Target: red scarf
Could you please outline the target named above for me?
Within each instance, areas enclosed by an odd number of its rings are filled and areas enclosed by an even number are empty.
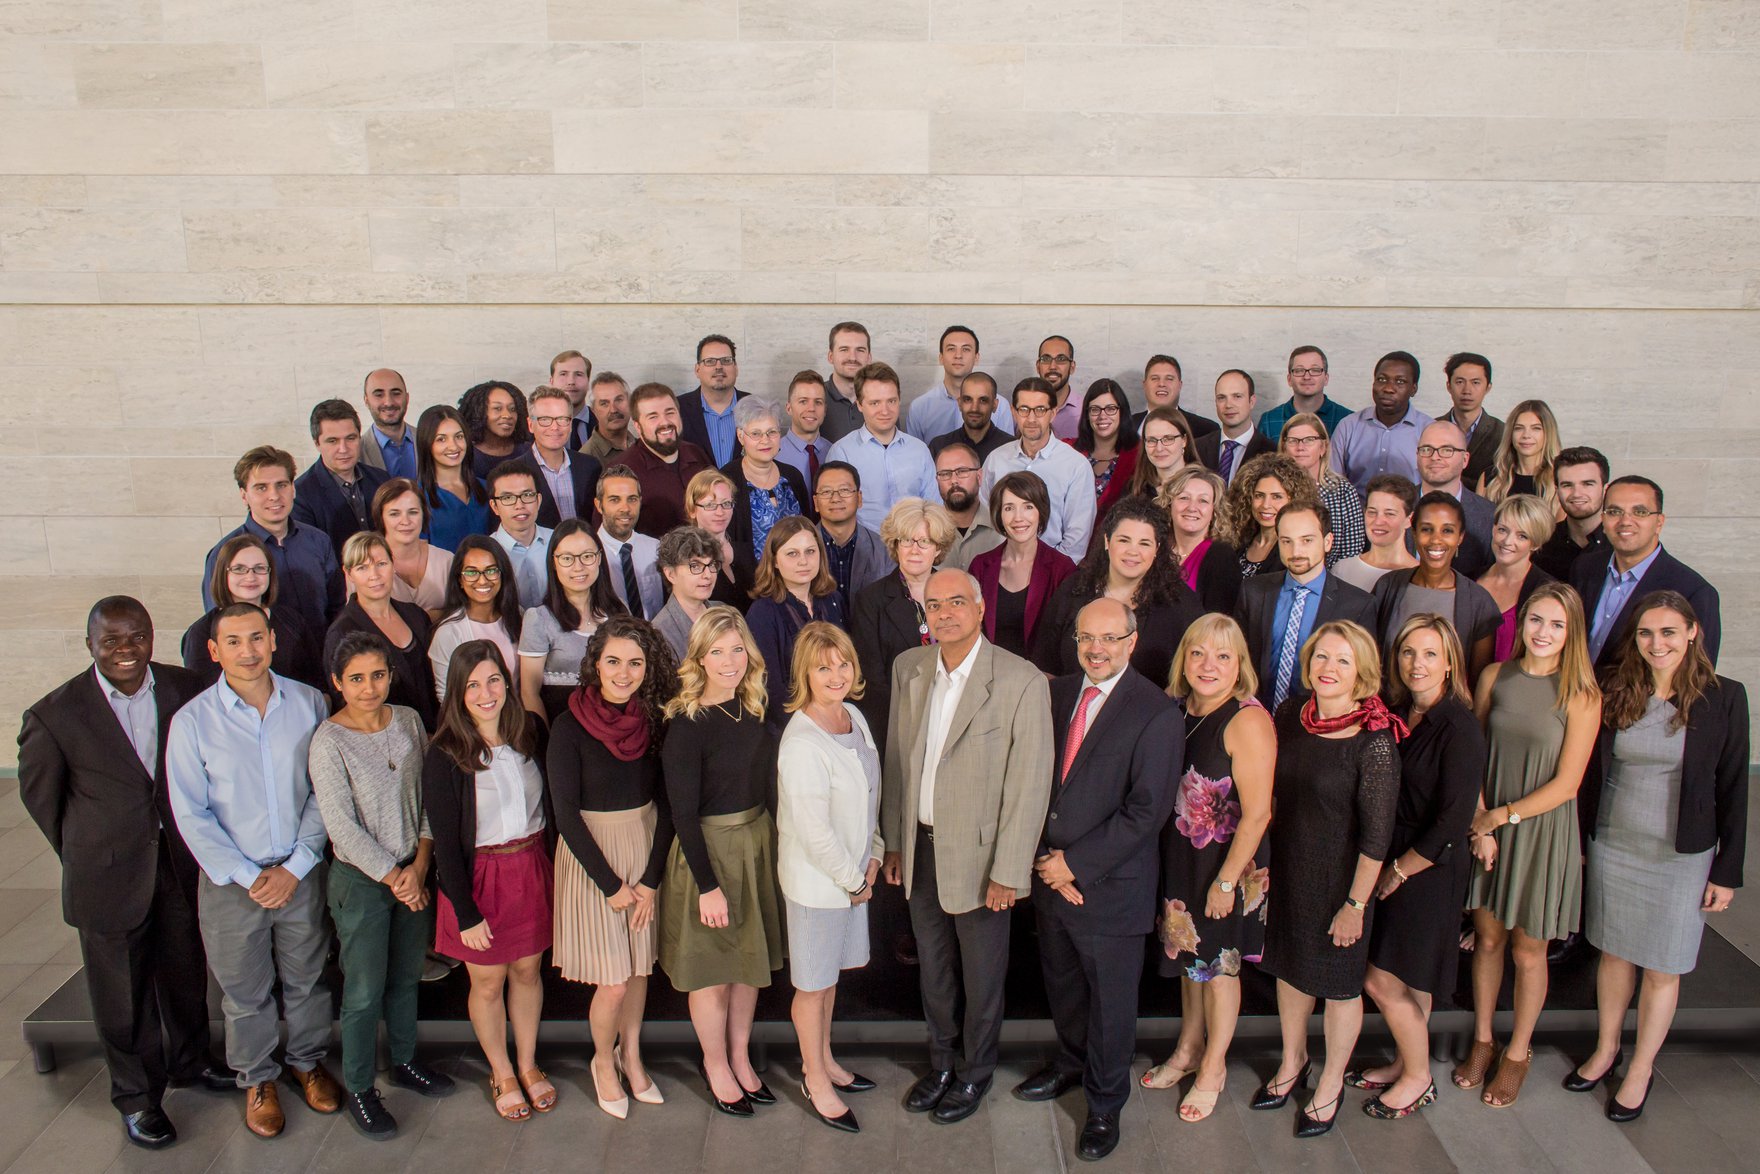
[[[1338,717],[1322,718],[1318,715],[1316,700],[1311,695],[1300,709],[1300,720],[1305,730],[1311,734],[1320,735],[1338,732],[1358,724],[1365,730],[1374,731],[1391,728],[1395,743],[1409,735],[1407,724],[1387,708],[1378,696],[1371,695],[1354,709]]]
[[[614,757],[625,762],[637,761],[646,753],[650,744],[651,728],[641,704],[633,699],[622,710],[605,701],[596,685],[583,685],[569,694],[569,709],[587,732],[604,745]]]

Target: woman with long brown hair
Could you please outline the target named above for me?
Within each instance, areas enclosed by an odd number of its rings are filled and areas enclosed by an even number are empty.
[[[789,682],[779,668],[793,663],[793,643],[805,625],[818,621],[843,626],[841,602],[817,524],[801,514],[780,517],[770,526],[756,573],[752,601],[746,615],[757,649],[766,665],[779,665],[778,671],[768,677],[768,721],[779,736],[786,721]]]
[[[1518,403],[1511,409],[1490,470],[1482,475],[1476,491],[1496,505],[1511,495],[1524,494],[1538,496],[1555,512],[1559,507],[1552,463],[1562,450],[1559,426],[1549,406],[1540,399],[1529,399]]]
[[[1143,455],[1129,401],[1121,386],[1111,378],[1101,378],[1090,385],[1083,399],[1076,437],[1070,443],[1088,459],[1095,479],[1096,518],[1104,518],[1112,505],[1127,493]],[[1191,448],[1182,446],[1182,452],[1189,452]]]
[[[1179,409],[1162,407],[1150,410],[1142,420],[1136,460],[1123,496],[1136,496],[1154,500],[1164,485],[1180,470],[1197,461],[1193,430],[1185,415]]]

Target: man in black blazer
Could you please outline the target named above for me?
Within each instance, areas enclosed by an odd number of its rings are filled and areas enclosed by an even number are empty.
[[[1492,540],[1496,508],[1485,498],[1466,487],[1464,476],[1469,458],[1468,440],[1458,426],[1446,421],[1432,421],[1420,434],[1417,450],[1417,465],[1420,477],[1419,494],[1446,492],[1460,501],[1464,517],[1465,531],[1453,568],[1467,577],[1475,580],[1491,567],[1493,561]],[[1408,533],[1408,548],[1415,551],[1415,531]]]
[[[1373,634],[1378,630],[1374,597],[1326,571],[1324,558],[1333,541],[1329,512],[1324,505],[1288,505],[1279,513],[1276,523],[1279,550],[1285,569],[1282,574],[1261,574],[1244,580],[1235,615],[1242,628],[1259,682],[1258,697],[1272,711],[1288,696],[1304,696],[1308,691],[1302,686],[1299,655],[1302,644],[1320,624],[1337,620],[1355,621]]]
[[[733,405],[750,394],[736,388],[738,370],[733,340],[713,333],[698,342],[696,355],[697,388],[678,396],[682,425],[681,439],[702,449],[718,468],[742,456],[732,416]],[[715,419],[714,427],[709,424],[711,414]]]
[[[1252,414],[1256,400],[1255,386],[1250,374],[1238,369],[1222,372],[1215,383],[1215,401],[1220,425],[1219,430],[1195,436],[1195,457],[1206,467],[1231,483],[1245,462],[1260,454],[1276,451],[1277,443],[1261,434],[1254,425]],[[1227,469],[1224,468],[1223,456],[1227,456]]]
[[[1571,584],[1581,596],[1589,629],[1590,654],[1599,670],[1613,662],[1636,620],[1636,603],[1651,592],[1666,589],[1681,593],[1698,613],[1704,650],[1715,664],[1720,644],[1721,626],[1719,593],[1707,580],[1663,549],[1659,538],[1665,522],[1662,488],[1654,482],[1641,476],[1624,476],[1609,482],[1602,510],[1604,532],[1611,549],[1606,553],[1585,552],[1571,567]]]
[[[1017,1099],[1049,1101],[1081,1082],[1087,1100],[1087,1118],[1078,1143],[1078,1157],[1094,1161],[1109,1155],[1119,1142],[1119,1115],[1129,1096],[1144,937],[1154,931],[1159,880],[1159,833],[1172,812],[1184,749],[1184,720],[1164,692],[1128,665],[1136,640],[1135,616],[1122,603],[1103,596],[1078,612],[1076,628],[1082,672],[1057,679],[1050,685],[1055,744],[1054,782],[1034,877],[1032,900],[1038,929],[1041,966],[1060,1047],[1056,1059],[1013,1089]]]
[[[219,1091],[236,1088],[232,1072],[211,1059],[205,955],[196,915],[196,865],[177,830],[168,801],[164,753],[172,715],[202,688],[195,675],[180,667],[152,662],[153,626],[145,607],[132,597],[114,596],[100,600],[89,613],[86,643],[95,663],[26,710],[19,739],[19,785],[22,802],[62,862],[63,917],[79,934],[93,1014],[108,1061],[113,1103],[122,1114],[129,1140],[152,1149],[170,1144],[177,1134],[160,1107],[167,1082],[199,1083]]]
[[[351,535],[372,527],[371,507],[374,493],[389,477],[385,471],[360,461],[361,439],[359,416],[351,404],[334,398],[318,403],[311,412],[310,429],[319,457],[294,483],[295,497],[292,514],[296,521],[326,532],[340,561],[343,546]]]
[[[534,390],[528,401],[532,443],[521,459],[533,469],[535,487],[541,498],[535,524],[552,530],[566,518],[591,519],[597,483],[602,470],[599,461],[588,453],[569,450],[574,420],[570,399],[566,393],[554,387],[542,386]]]

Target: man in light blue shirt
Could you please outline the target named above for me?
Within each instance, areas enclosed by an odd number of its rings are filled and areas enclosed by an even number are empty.
[[[1354,485],[1362,496],[1370,479],[1383,474],[1396,474],[1416,483],[1420,481],[1416,455],[1421,433],[1433,420],[1410,405],[1418,389],[1420,370],[1418,360],[1406,351],[1394,351],[1382,357],[1376,365],[1372,390],[1373,405],[1346,418],[1332,434],[1330,449],[1330,466]]]
[[[323,1066],[332,1023],[332,1002],[321,975],[331,942],[323,899],[322,866],[326,834],[306,769],[310,737],[330,712],[322,693],[270,672],[274,643],[266,614],[252,604],[232,604],[216,616],[208,650],[222,668],[222,679],[190,701],[171,722],[166,763],[170,804],[177,826],[203,874],[199,882],[199,920],[210,966],[225,995],[227,1059],[247,1093],[246,1125],[261,1136],[276,1136],[284,1124],[275,1083],[283,1070],[273,1056],[280,1037],[274,989],[278,978],[287,1031],[286,1057],[309,1106],[322,1113],[338,1110],[343,1092]]]
[[[416,480],[418,475],[414,430],[405,421],[410,398],[403,377],[392,369],[376,369],[366,376],[363,386],[363,401],[373,422],[359,454],[361,463],[384,469],[389,476]]]
[[[944,374],[942,381],[921,394],[910,407],[905,431],[926,443],[963,425],[963,418],[959,405],[959,393],[965,377],[976,368],[979,358],[979,342],[975,332],[966,326],[954,325],[945,329],[939,341],[939,354]],[[1016,431],[1009,404],[998,401],[992,425],[1010,434]]]
[[[844,461],[858,471],[863,500],[858,515],[859,524],[877,532],[894,503],[910,496],[938,502],[934,463],[925,442],[897,428],[900,403],[900,380],[894,368],[878,361],[861,369],[856,379],[857,406],[864,416],[864,425],[833,445],[826,456],[829,461]]]
[[[1045,484],[1049,497],[1049,519],[1041,536],[1044,541],[1078,562],[1085,556],[1095,522],[1096,502],[1093,471],[1086,459],[1052,433],[1052,416],[1055,410],[1054,392],[1045,380],[1031,376],[1018,382],[1011,396],[1020,438],[993,451],[983,462],[982,498],[989,501],[996,482],[1009,473],[1023,471],[1035,473]]]
[[[796,374],[787,392],[783,410],[790,426],[783,436],[776,459],[793,467],[800,472],[810,494],[814,491],[819,470],[827,459],[831,443],[821,433],[827,410],[827,388],[815,371],[804,370]]]
[[[553,530],[536,524],[540,498],[530,466],[518,461],[506,461],[492,470],[487,482],[491,510],[502,523],[491,536],[508,553],[514,569],[521,609],[536,607],[544,602],[547,592],[548,560]]]

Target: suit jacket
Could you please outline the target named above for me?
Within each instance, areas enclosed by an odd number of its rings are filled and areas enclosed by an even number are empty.
[[[1479,640],[1494,636],[1501,621],[1501,613],[1487,590],[1462,573],[1457,567],[1454,571],[1453,614],[1449,617],[1463,646],[1463,650],[1470,660],[1473,647]],[[1410,587],[1416,567],[1392,570],[1379,578],[1371,595],[1375,605],[1375,624],[1370,630],[1376,634],[1383,649],[1388,648],[1397,635],[1393,623],[1403,594]]]
[[[151,774],[143,767],[129,737],[118,722],[90,667],[33,704],[25,713],[19,739],[19,786],[22,803],[62,861],[63,918],[81,931],[115,934],[135,929],[147,920],[155,890],[159,836],[165,834],[177,880],[194,906],[197,866],[177,829],[169,803],[165,759],[172,716],[202,689],[195,675],[179,667],[155,662],[152,667],[159,731],[157,761]]]
[[[1194,438],[1210,433],[1219,432],[1220,426],[1217,422],[1206,417],[1198,415],[1182,406],[1178,408],[1185,417],[1194,434]],[[1148,408],[1134,413],[1133,420],[1140,436]]]
[[[292,512],[295,521],[323,530],[329,537],[339,559],[347,539],[362,529],[344,495],[320,460],[316,461],[295,480],[295,500]],[[358,461],[355,470],[364,504],[367,508],[370,522],[372,498],[375,492],[389,477],[385,470]],[[374,440],[371,447],[378,448]]]
[[[1076,570],[1075,563],[1055,548],[1039,539],[1028,581],[1025,609],[1025,637],[1028,649],[1032,648],[1040,616],[1056,588]],[[981,586],[985,609],[983,620],[986,639],[994,639],[1001,564],[1005,546],[999,546],[974,557],[968,569]]]
[[[1042,841],[1043,850],[1061,850],[1085,902],[1079,906],[1071,904],[1034,877],[1034,902],[1041,915],[1059,918],[1075,933],[1143,936],[1154,930],[1160,873],[1159,836],[1173,810],[1184,753],[1184,719],[1178,707],[1146,677],[1127,667],[1081,742],[1067,775],[1058,783],[1055,773],[1063,760],[1075,709],[1088,679],[1080,673],[1055,679],[1050,687],[1054,740],[1053,781]]]
[[[858,523],[853,539],[855,547],[852,562],[850,580],[850,605],[845,615],[853,614],[855,597],[872,584],[896,572],[896,564],[883,542],[875,531]],[[822,526],[820,535],[825,536]]]
[[[1220,428],[1216,431],[1194,436],[1195,457],[1204,467],[1221,475],[1220,459],[1222,436]],[[1233,470],[1237,473],[1244,462],[1258,455],[1276,451],[1277,443],[1265,437],[1257,428],[1252,428],[1244,444],[1244,449],[1236,454]]]
[[[733,515],[727,531],[728,539],[736,548],[743,547],[752,553],[755,560],[761,561],[762,550],[753,546],[754,531],[750,509],[752,488],[746,479],[741,456],[737,455],[719,470],[731,480],[735,488]],[[802,514],[816,521],[816,512],[805,479],[799,471],[785,462],[779,460],[774,463],[781,477],[781,483],[786,483],[793,494]]]
[[[597,483],[601,472],[600,462],[592,456],[578,451],[570,451],[568,468],[574,496],[575,516],[596,526],[594,504]],[[557,499],[540,465],[541,459],[533,449],[528,448],[522,459],[533,468],[535,487],[540,496],[537,525],[553,529],[563,521]]]
[[[1505,426],[1503,421],[1487,413],[1483,413],[1479,422],[1468,441],[1469,460],[1463,475],[1464,484],[1468,486],[1476,485],[1482,477],[1492,471],[1497,450],[1500,445]],[[1439,418],[1455,423],[1453,409]]]
[[[707,455],[712,464],[714,457],[714,450],[703,414],[703,395],[700,387],[677,396],[681,420],[681,439],[697,446]],[[736,435],[730,460],[738,462],[744,451]],[[734,403],[748,397],[749,393],[736,389]],[[783,423],[786,429],[786,419]]]
[[[1243,582],[1235,613],[1245,635],[1253,665],[1259,677],[1258,700],[1269,707],[1275,685],[1275,666],[1272,661],[1280,634],[1272,632],[1278,596],[1288,577],[1288,571],[1279,574],[1257,575]],[[1326,622],[1348,620],[1360,624],[1374,637],[1379,631],[1374,597],[1328,572],[1311,631]],[[1289,697],[1305,697],[1309,691],[1301,685],[1299,664],[1290,684]]]
[[[897,657],[905,651],[924,646],[915,604],[899,575],[895,573],[881,578],[856,594],[847,629],[856,650],[865,683],[863,696],[858,705],[874,734],[877,746],[884,747],[889,724],[893,667]]]
[[[1701,576],[1662,548],[1627,600],[1619,614],[1596,662],[1597,669],[1606,667],[1615,659],[1637,618],[1637,604],[1649,593],[1664,589],[1676,591],[1685,597],[1698,614],[1704,650],[1715,664],[1720,646],[1720,605],[1718,591]],[[1591,629],[1613,554],[1610,548],[1603,552],[1587,552],[1572,565],[1570,583],[1580,594]]]
[[[1026,897],[1031,884],[1034,853],[1044,825],[1052,779],[1053,742],[1047,680],[1032,664],[981,640],[975,662],[952,717],[937,768],[934,808],[936,882],[943,911],[955,915],[983,907],[988,882],[992,880]],[[886,745],[881,824],[887,852],[902,853],[906,895],[910,894],[930,699],[940,648],[929,646],[910,649],[898,657],[891,686],[891,719]]]
[[[1466,533],[1456,557],[1455,566],[1462,573],[1475,580],[1491,567],[1494,557],[1492,550],[1492,534],[1495,522],[1495,506],[1487,499],[1469,489],[1463,487],[1461,499],[1466,522]]]
[[[869,861],[881,859],[884,851],[862,757],[856,750],[841,745],[806,713],[797,712],[790,717],[780,739],[777,769],[777,881],[786,898],[812,908],[849,908],[851,892],[861,887]],[[859,710],[845,702],[854,733],[871,748],[878,750]]]

